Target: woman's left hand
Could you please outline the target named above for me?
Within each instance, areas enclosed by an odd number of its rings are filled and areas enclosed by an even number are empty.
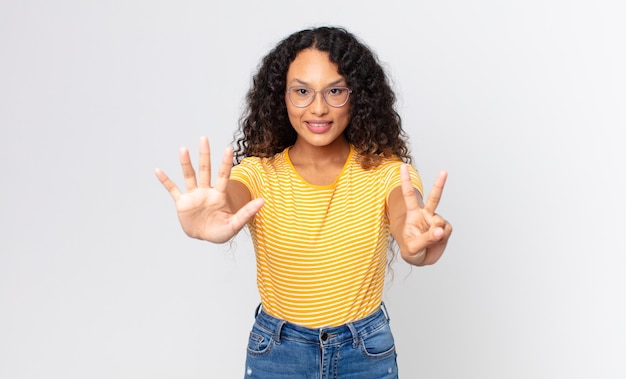
[[[421,196],[412,184],[407,165],[401,165],[400,172],[402,185],[401,189],[404,202],[404,211],[403,224],[397,225],[394,237],[399,245],[401,254],[404,260],[413,265],[427,265],[435,263],[443,254],[452,231],[452,225],[435,212],[439,203],[447,177],[447,171],[441,171],[435,180],[434,184],[425,204],[423,204]],[[392,234],[394,229],[392,225]]]

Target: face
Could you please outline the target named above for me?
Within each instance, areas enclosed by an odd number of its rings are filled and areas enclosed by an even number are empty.
[[[343,133],[350,121],[350,99],[342,107],[332,107],[326,102],[320,90],[330,87],[348,86],[345,78],[339,74],[337,65],[330,61],[328,53],[313,49],[306,49],[298,53],[294,61],[290,64],[287,74],[287,89],[294,87],[306,87],[320,92],[316,92],[313,102],[307,106],[301,108],[296,106],[290,101],[288,93],[284,94],[289,119],[297,134],[296,146],[317,147],[325,147],[335,145],[343,145],[347,144]],[[327,97],[334,96],[342,90],[331,90]]]

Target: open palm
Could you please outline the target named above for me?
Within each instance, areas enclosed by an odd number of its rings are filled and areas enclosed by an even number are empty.
[[[219,169],[215,186],[211,187],[211,168],[209,143],[207,137],[201,137],[199,149],[199,175],[198,180],[191,162],[188,149],[181,148],[179,155],[187,192],[182,193],[174,182],[160,169],[155,170],[156,176],[173,198],[181,226],[188,236],[217,243],[223,243],[235,236],[263,205],[263,199],[256,199],[249,202],[240,209],[233,212],[226,193],[232,165],[233,152],[231,148],[226,149]]]

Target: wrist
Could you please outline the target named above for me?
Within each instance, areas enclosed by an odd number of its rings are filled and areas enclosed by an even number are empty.
[[[415,266],[419,266],[423,265],[423,261],[424,262],[427,255],[427,248],[425,248],[415,253],[413,253],[405,250],[401,250],[401,257],[408,263]]]

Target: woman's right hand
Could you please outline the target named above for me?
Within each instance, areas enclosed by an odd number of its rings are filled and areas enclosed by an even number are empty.
[[[236,211],[230,208],[232,204],[237,202],[229,201],[227,190],[232,165],[233,153],[232,148],[227,148],[224,154],[215,185],[211,188],[211,172],[210,151],[208,138],[201,136],[199,150],[199,184],[196,178],[196,174],[191,162],[188,149],[180,148],[180,161],[184,177],[187,193],[182,193],[177,186],[164,172],[157,168],[155,173],[160,182],[168,191],[174,200],[180,223],[185,233],[191,237],[217,243],[226,242],[236,235],[243,227],[258,211],[263,205],[263,199],[253,199]]]

